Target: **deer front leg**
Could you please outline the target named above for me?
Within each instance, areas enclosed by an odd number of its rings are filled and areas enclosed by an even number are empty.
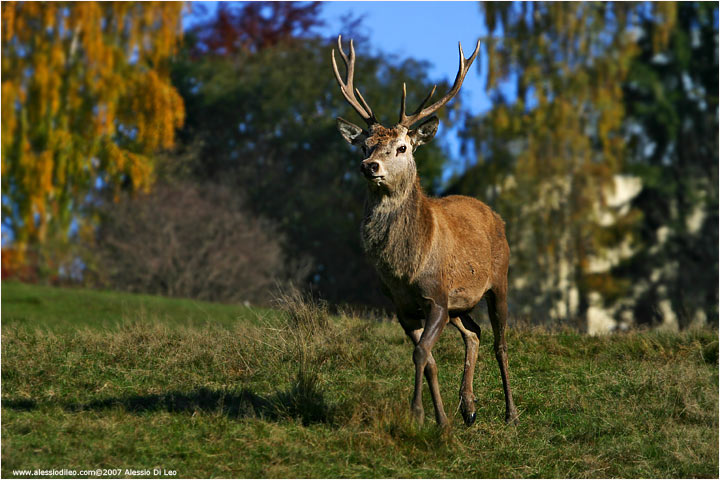
[[[412,405],[413,412],[413,416],[421,426],[424,422],[424,408],[421,401],[417,406],[414,401]],[[423,328],[411,329],[406,328],[405,331],[409,338],[413,341],[413,345],[417,347],[423,332]],[[425,377],[429,384],[432,383],[430,379],[432,374],[431,371],[437,369],[436,363],[431,353],[429,354],[427,364],[424,371]]]
[[[426,321],[425,327],[415,348],[413,355],[413,360],[415,364],[415,387],[412,405],[412,410],[421,425],[423,412],[422,401],[422,377],[425,372],[428,383],[435,411],[436,421],[442,427],[447,427],[448,423],[439,389],[439,385],[437,377],[437,367],[435,361],[430,362],[432,355],[431,351],[444,327],[449,320],[447,308],[432,302]]]
[[[456,317],[449,320],[460,332],[463,338],[465,345],[465,359],[464,370],[460,390],[460,402],[462,414],[466,425],[470,426],[474,423],[476,418],[475,407],[475,397],[473,393],[473,378],[478,352],[480,332],[480,328],[472,319],[468,314],[461,317]]]
[[[420,326],[421,322],[415,322],[404,317],[401,312],[398,312],[398,318],[406,334],[412,341],[415,348],[419,343],[420,339],[424,329]],[[421,426],[424,422],[424,409],[421,402],[419,403],[417,409],[413,401],[412,409],[413,407],[413,416]],[[435,361],[431,353],[428,358],[428,363],[425,369],[425,377],[429,379],[429,369],[436,365]]]
[[[417,422],[421,425],[424,423],[424,409],[421,402],[417,405],[413,400],[412,407],[413,416]],[[422,328],[416,329],[407,328],[403,325],[405,332],[412,341],[414,346],[418,345],[423,330]],[[428,359],[428,364],[426,367],[425,374],[427,378],[428,374],[429,376],[428,369],[431,365],[435,365],[435,361],[431,354]],[[417,380],[416,383],[417,386]]]

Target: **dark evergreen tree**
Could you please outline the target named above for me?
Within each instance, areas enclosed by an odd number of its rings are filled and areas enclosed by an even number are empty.
[[[633,63],[623,91],[627,113],[626,124],[630,145],[627,170],[643,178],[643,190],[634,203],[644,213],[638,231],[643,246],[632,259],[615,271],[641,286],[637,318],[656,323],[660,313],[658,303],[668,297],[682,327],[705,320],[717,326],[718,316],[718,8],[717,3],[681,2],[677,6],[677,20],[666,48],[659,49],[651,42],[657,29],[656,18],[648,14],[643,19],[639,44],[640,52]]]
[[[180,135],[186,145],[200,150],[189,167],[192,178],[228,185],[244,198],[245,205],[258,215],[272,220],[283,234],[287,263],[308,268],[307,282],[321,295],[335,302],[383,304],[376,278],[361,252],[359,230],[365,194],[364,181],[359,173],[360,157],[348,147],[337,131],[335,118],[339,115],[352,120],[355,114],[343,100],[332,72],[330,54],[336,40],[318,37],[310,27],[317,24],[317,8],[295,3],[291,6],[259,8],[248,4],[239,15],[221,8],[217,18],[198,26],[187,35],[187,48],[175,67],[173,77],[186,105],[187,121]],[[358,52],[356,83],[382,120],[396,119],[403,80],[408,84],[409,103],[418,102],[433,86],[427,74],[428,65],[414,60],[370,55],[371,43],[355,39]],[[445,155],[438,141],[418,153],[418,166],[426,189],[433,193],[438,189]],[[267,27],[271,15],[273,25],[295,25],[291,28]],[[269,32],[267,41],[254,32]],[[293,15],[293,20],[283,20],[282,15]],[[439,91],[449,86],[438,85]]]

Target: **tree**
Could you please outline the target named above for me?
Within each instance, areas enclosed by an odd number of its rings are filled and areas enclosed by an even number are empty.
[[[611,208],[607,201],[616,187],[625,154],[622,130],[624,115],[622,84],[638,51],[633,33],[639,22],[638,11],[650,10],[657,20],[653,39],[659,44],[665,42],[675,19],[674,4],[570,3],[537,2],[499,3],[482,3],[488,36],[485,40],[488,58],[488,89],[495,102],[491,111],[481,117],[468,119],[464,134],[477,156],[477,163],[453,186],[453,191],[480,196],[490,201],[506,219],[511,247],[514,304],[525,307],[519,311],[544,319],[565,320],[583,316],[589,305],[590,291],[599,292],[605,299],[618,298],[629,287],[597,266],[604,253],[632,240],[630,227],[637,218],[637,211]],[[614,217],[611,223],[603,220],[606,212]]]
[[[283,43],[290,43],[309,36],[314,28],[324,25],[319,16],[321,6],[321,2],[280,2],[258,1],[242,3],[221,3],[214,18],[209,21],[194,28],[195,40],[192,46],[192,52],[194,56],[210,54],[216,56],[233,56],[240,52],[253,53]]]
[[[185,120],[182,99],[170,83],[168,62],[177,47],[181,32],[181,3],[165,2],[3,2],[2,11],[2,229],[12,231],[12,245],[18,253],[56,240],[65,241],[72,228],[82,232],[93,224],[87,202],[88,194],[98,186],[115,192],[147,189],[152,181],[154,152],[158,149],[172,147],[176,130]]]
[[[210,301],[269,303],[275,290],[286,277],[281,247],[282,237],[270,223],[248,213],[238,196],[227,187],[197,183],[175,182],[158,182],[151,193],[125,197],[118,202],[105,204],[100,208],[105,217],[97,232],[97,240],[92,248],[97,266],[90,274],[98,284],[133,292],[200,299]]]
[[[186,145],[203,144],[192,171],[196,179],[227,184],[244,196],[248,206],[255,214],[272,220],[283,234],[285,258],[289,261],[304,255],[312,260],[312,268],[305,280],[315,291],[333,302],[383,304],[374,272],[364,259],[359,240],[359,227],[363,209],[364,183],[358,171],[360,158],[344,142],[337,131],[335,117],[353,118],[354,113],[341,96],[330,67],[330,51],[336,39],[325,39],[301,29],[294,33],[292,41],[260,42],[252,49],[239,48],[230,55],[224,46],[218,51],[211,49],[201,56],[194,55],[196,38],[213,38],[218,22],[214,20],[198,27],[187,35],[188,49],[175,65],[173,78],[186,104],[188,120],[180,135]],[[381,120],[397,118],[402,81],[408,81],[408,103],[422,99],[432,87],[425,64],[410,59],[402,60],[369,55],[370,44],[356,39],[358,53],[356,81]],[[419,151],[418,163],[426,189],[437,190],[444,160],[442,147],[436,142]],[[246,18],[237,27],[253,22]],[[282,18],[273,18],[276,23],[283,24]]]
[[[717,322],[718,314],[718,96],[718,5],[713,3],[682,2],[677,4],[677,21],[669,36],[667,48],[658,49],[652,42],[658,28],[657,19],[650,15],[642,15],[638,54],[633,61],[623,89],[629,150],[626,170],[642,178],[644,187],[634,204],[644,215],[636,227],[640,245],[636,254],[613,273],[633,284],[633,293],[639,298],[636,316],[651,324],[661,321],[663,302],[670,302],[680,328],[694,323]]]

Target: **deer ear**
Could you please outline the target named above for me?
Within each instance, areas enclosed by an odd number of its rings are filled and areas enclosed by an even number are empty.
[[[416,129],[410,131],[409,135],[413,143],[414,148],[420,145],[430,142],[438,131],[439,120],[435,115],[420,124]]]
[[[339,131],[346,141],[352,145],[361,145],[367,137],[369,135],[362,128],[338,116],[337,121],[337,126]]]

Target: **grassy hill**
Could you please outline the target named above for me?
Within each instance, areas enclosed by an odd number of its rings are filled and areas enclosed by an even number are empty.
[[[21,326],[56,331],[68,331],[86,327],[94,329],[115,328],[129,321],[152,320],[174,325],[197,326],[207,324],[231,326],[239,321],[252,323],[266,315],[273,315],[271,310],[255,307],[236,306],[183,299],[170,299],[163,297],[108,291],[60,288],[24,284],[16,282],[2,282],[2,325],[16,327]]]
[[[521,416],[518,427],[503,424],[503,396],[490,334],[483,334],[475,382],[478,404],[476,425],[466,429],[456,408],[464,353],[460,335],[449,327],[434,350],[452,430],[444,434],[434,429],[429,394],[425,393],[427,425],[419,429],[408,417],[413,378],[412,347],[397,324],[373,322],[351,316],[331,317],[322,306],[287,298],[284,310],[270,310],[106,292],[40,287],[4,282],[2,292],[2,478],[18,477],[16,469],[122,469],[112,476],[129,477],[127,469],[175,471],[177,477],[718,477],[718,332],[707,330],[676,334],[644,332],[592,338],[568,331],[552,333],[534,329],[511,330],[508,339],[512,385]]]

